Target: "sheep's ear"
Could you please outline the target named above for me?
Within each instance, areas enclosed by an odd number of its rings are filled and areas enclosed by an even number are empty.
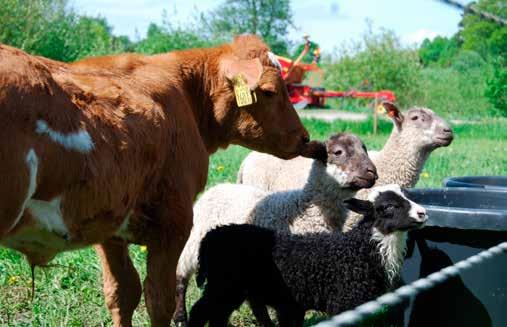
[[[318,160],[325,164],[327,163],[327,157],[328,157],[326,144],[320,141],[310,141],[304,145],[303,149],[301,153],[301,156],[313,159]]]
[[[342,202],[345,207],[350,210],[359,214],[367,216],[368,215],[373,212],[373,205],[371,202],[354,198],[350,198],[350,199],[345,200]]]
[[[396,105],[395,104],[391,102],[386,101],[382,103],[383,108],[386,110],[387,114],[393,121],[395,125],[398,130],[401,130],[403,121],[404,119],[403,115]]]

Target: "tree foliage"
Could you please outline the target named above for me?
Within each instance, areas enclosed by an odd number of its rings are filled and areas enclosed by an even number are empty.
[[[180,27],[174,27],[169,23],[166,20],[162,25],[150,24],[147,33],[146,38],[142,39],[136,46],[135,51],[148,54],[153,54],[167,52],[174,50],[178,50],[192,48],[207,47],[216,44],[217,40],[209,40],[202,37],[196,32],[189,29],[184,29]]]
[[[290,0],[225,0],[225,2],[216,9],[207,14],[201,15],[201,19],[207,31],[212,39],[218,39],[244,33],[250,33],[260,35],[276,54],[287,55],[289,51],[287,35],[289,28],[293,25],[292,14],[290,8]]]
[[[436,36],[433,40],[425,39],[422,43],[419,49],[419,56],[423,64],[427,66],[433,63],[437,63],[442,66],[449,66],[451,63],[453,58],[458,51],[459,47],[459,43],[458,38],[454,36],[450,38],[440,36]]]
[[[420,89],[420,80],[421,68],[416,51],[402,46],[400,40],[393,32],[385,30],[374,31],[370,28],[363,36],[362,41],[343,46],[339,49],[338,58],[330,60],[322,66],[326,72],[325,87],[332,89],[347,90],[351,88],[363,90],[393,90],[402,105],[411,104],[418,96]]]
[[[111,32],[111,28],[104,18],[95,18],[78,15],[68,8],[66,0],[39,0],[35,1],[13,0],[0,0],[0,22],[0,42],[20,48],[31,53],[45,56],[56,60],[71,61],[87,56],[119,52],[129,50],[131,44],[127,37],[114,37]]]
[[[463,42],[462,48],[465,50],[470,50],[478,52],[484,58],[507,55],[507,26],[502,26],[493,22],[484,19],[476,15],[467,13],[463,17],[460,23],[461,28],[459,35]],[[480,0],[472,5],[478,9],[498,16],[505,19],[507,18],[507,6],[504,0]]]

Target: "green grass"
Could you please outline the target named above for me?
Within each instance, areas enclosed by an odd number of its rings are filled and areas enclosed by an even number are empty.
[[[111,321],[104,304],[101,289],[101,275],[99,262],[92,248],[61,254],[52,262],[55,266],[51,268],[38,268],[36,272],[36,295],[32,303],[30,292],[30,269],[21,254],[11,250],[0,248],[0,326],[99,326],[110,325]],[[456,138],[450,147],[436,150],[427,163],[417,187],[439,187],[446,176],[473,175],[507,175],[507,157],[504,152],[507,147],[507,121],[498,119],[485,121],[480,124],[454,126]],[[379,149],[386,140],[392,127],[391,122],[381,121],[378,135],[371,135],[372,122],[344,122],[326,123],[314,120],[305,120],[304,123],[310,131],[312,138],[324,139],[332,133],[343,131],[348,131],[360,135],[370,149]],[[234,182],[239,165],[249,151],[238,146],[231,146],[226,150],[220,151],[211,158],[208,186],[225,181]],[[252,326],[256,323],[245,306],[233,315],[232,324],[239,326]],[[137,246],[131,246],[131,254],[142,277],[146,276],[144,264],[147,255]],[[135,313],[134,322],[135,326],[148,326],[149,322],[143,301]],[[199,297],[199,290],[192,283],[187,301],[189,306]],[[310,325],[323,318],[322,314],[308,314],[306,324]]]

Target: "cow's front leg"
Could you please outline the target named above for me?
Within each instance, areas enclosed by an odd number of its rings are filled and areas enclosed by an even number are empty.
[[[103,273],[103,286],[106,304],[111,314],[113,320],[114,326],[132,326],[132,317],[134,312],[140,301],[142,290],[140,280],[129,255],[127,242],[121,240],[111,239],[95,247],[101,261]]]
[[[161,220],[161,225],[155,237],[147,243],[148,250],[147,275],[144,284],[144,291],[147,309],[151,320],[152,326],[169,326],[175,307],[176,269],[177,263],[181,252],[188,238],[192,224],[192,202],[184,203],[173,203],[178,206],[162,210],[169,215],[161,215],[157,218]]]

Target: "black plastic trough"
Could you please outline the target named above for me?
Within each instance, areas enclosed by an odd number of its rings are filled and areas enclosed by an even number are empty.
[[[507,240],[507,190],[486,190],[478,188],[461,188],[453,187],[438,189],[413,189],[407,190],[408,197],[426,208],[429,219],[426,227],[409,234],[409,249],[402,274],[405,283],[409,283],[478,253],[483,250]],[[410,304],[405,310],[404,324],[411,327],[418,326],[507,326],[507,254],[502,254],[471,269],[435,288],[411,299]]]
[[[507,190],[507,176],[466,176],[462,177],[450,177],[445,179],[443,183],[443,187],[461,187],[480,188],[496,190],[499,189],[503,189]]]

